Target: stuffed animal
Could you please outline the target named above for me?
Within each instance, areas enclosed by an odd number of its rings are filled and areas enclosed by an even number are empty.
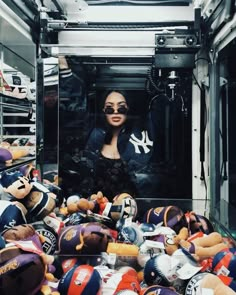
[[[3,147],[0,147],[0,162],[2,163],[9,164],[13,162],[15,160],[25,156],[29,155],[30,153],[29,149],[21,147],[11,147],[7,148]]]
[[[189,231],[189,235],[192,235],[197,232],[202,232],[206,234],[209,234],[215,231],[213,226],[207,217],[203,216],[198,214],[193,211],[191,211],[184,214],[187,222]]]
[[[194,238],[194,235],[192,236],[187,240],[180,240],[179,242],[179,246],[183,249],[187,251],[188,253],[192,254],[195,260],[198,261],[203,261],[204,259],[213,258],[217,253],[226,248],[227,248],[227,246],[224,242],[222,237],[219,233],[215,232],[213,232],[208,235],[204,235],[199,237]]]
[[[98,295],[102,293],[100,293],[101,283],[101,277],[98,271],[93,267],[89,265],[85,265],[81,264],[83,265],[76,265],[68,270],[62,277],[59,282],[58,289],[61,295],[65,294],[70,295],[79,294],[83,295],[88,294]]]
[[[127,193],[122,193],[116,196],[115,196],[112,203],[107,203],[105,208],[103,211],[103,215],[104,215],[111,218],[114,222],[120,221],[120,220],[129,218],[133,220],[136,218],[137,214],[137,204],[135,200],[132,196]]]
[[[56,206],[56,195],[48,190],[45,186],[38,182],[31,181],[26,177],[19,171],[13,172],[6,172],[2,174],[0,180],[3,187],[4,192],[9,194],[10,200],[14,201],[16,200],[21,202],[26,208],[28,212],[26,217],[28,221],[41,220],[51,212],[53,211]]]
[[[143,217],[143,222],[146,223],[151,223],[157,225],[162,222],[163,226],[167,226],[171,228],[178,234],[180,230],[184,227],[188,227],[188,225],[185,216],[183,212],[179,207],[175,206],[168,206],[164,207],[160,207],[152,208],[146,211]]]
[[[59,234],[58,243],[58,254],[67,254],[71,255],[86,254],[99,254],[106,251],[107,246],[109,242],[113,240],[111,233],[109,228],[102,224],[91,222],[92,223],[87,223],[70,226],[65,227]]]
[[[0,233],[4,234],[3,233],[10,228],[11,228],[16,225],[20,225],[21,224],[26,223],[26,217],[27,211],[25,207],[19,202],[12,202],[4,200],[0,200]]]
[[[14,172],[3,172],[1,175],[0,183],[1,183],[4,192],[9,194],[10,198],[13,200],[21,200],[27,196],[29,194],[32,189],[32,184],[28,178],[23,175],[20,171],[16,171]]]
[[[93,194],[90,196],[90,200],[94,202],[93,208],[91,210],[95,213],[102,215],[104,210],[106,206],[109,201],[103,194],[101,191],[98,191],[97,194]]]
[[[235,291],[228,286],[224,284],[220,278],[213,274],[211,274],[209,273],[204,276],[200,282],[199,287],[201,294],[204,289],[210,289],[214,292],[211,294],[218,295],[235,295],[236,293]]]

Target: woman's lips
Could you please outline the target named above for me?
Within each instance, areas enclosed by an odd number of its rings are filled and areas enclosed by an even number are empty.
[[[117,122],[121,120],[121,118],[119,117],[112,117],[112,121]]]

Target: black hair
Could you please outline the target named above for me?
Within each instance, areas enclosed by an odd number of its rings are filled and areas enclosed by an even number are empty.
[[[102,95],[102,97],[100,101],[99,102],[99,108],[101,111],[104,107],[105,102],[107,97],[112,93],[115,92],[121,94],[125,99],[127,103],[127,105],[129,105],[128,98],[129,95],[128,95],[127,91],[123,90],[115,89],[107,89]]]
[[[99,110],[101,114],[101,118],[100,123],[105,129],[106,133],[104,141],[105,144],[110,144],[112,137],[112,135],[113,127],[108,124],[106,118],[105,114],[103,112],[104,105],[107,97],[113,92],[116,92],[122,95],[125,99],[128,106],[129,106],[129,97],[128,93],[124,90],[116,89],[108,89],[102,94],[101,98],[102,97],[100,101],[99,99]],[[125,129],[128,130],[131,128],[130,124],[129,115],[125,123]]]

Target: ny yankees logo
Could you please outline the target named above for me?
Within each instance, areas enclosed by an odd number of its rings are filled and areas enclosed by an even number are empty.
[[[129,140],[134,146],[135,150],[135,154],[136,153],[140,154],[141,152],[140,147],[144,148],[143,149],[145,154],[149,153],[150,152],[150,148],[147,146],[153,146],[153,141],[152,141],[149,139],[147,131],[141,131],[142,137],[143,138],[139,139],[133,134],[132,134],[130,139]]]

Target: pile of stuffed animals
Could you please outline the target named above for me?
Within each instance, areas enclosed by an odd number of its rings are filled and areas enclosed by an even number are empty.
[[[92,195],[87,199],[77,196],[64,196],[59,187],[53,183],[42,183],[33,177],[32,169],[22,171],[6,172],[1,174],[0,223],[0,295],[9,295],[117,295],[121,294],[126,295],[175,295],[179,294],[188,295],[230,295],[236,294],[236,248],[233,243],[215,231],[209,219],[194,212],[183,212],[178,206],[172,206],[149,208],[142,217],[138,215],[138,203],[133,197],[125,192],[114,197],[111,203],[101,192]]]

